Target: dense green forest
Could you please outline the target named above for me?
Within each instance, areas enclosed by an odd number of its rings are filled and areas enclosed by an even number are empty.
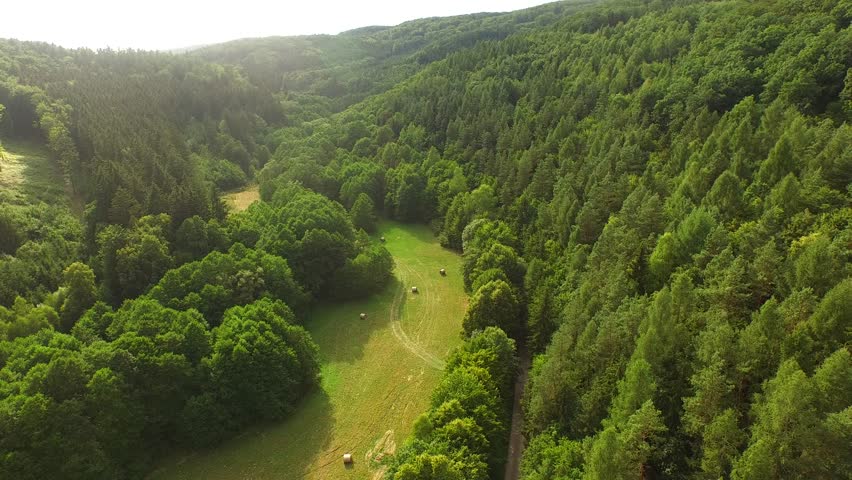
[[[470,305],[463,322],[466,343],[450,357],[429,409],[415,425],[414,434],[388,463],[389,479],[500,479],[505,458],[518,343],[535,355],[523,402],[528,442],[521,477],[530,480],[649,478],[852,478],[852,3],[848,0],[607,0],[560,2],[518,12],[420,20],[391,28],[371,27],[338,35],[244,40],[179,54],[69,50],[45,44],[0,40],[0,139],[41,143],[49,149],[71,195],[87,206],[79,216],[61,205],[26,202],[0,191],[0,478],[142,478],[170,447],[198,448],[218,443],[252,424],[286,417],[317,380],[317,348],[300,324],[301,314],[314,303],[364,297],[382,289],[394,266],[388,251],[368,236],[379,216],[430,224],[444,246],[462,252]],[[229,216],[219,193],[258,181],[263,201]]]

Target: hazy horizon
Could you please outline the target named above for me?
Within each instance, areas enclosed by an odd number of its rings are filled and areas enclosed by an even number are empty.
[[[460,1],[436,0],[429,2],[390,2],[379,0],[365,0],[361,2],[344,2],[337,0],[318,0],[291,5],[260,0],[248,0],[227,4],[220,2],[150,0],[144,4],[127,3],[123,6],[104,0],[88,0],[72,3],[59,0],[48,0],[40,3],[18,2],[3,6],[4,17],[12,20],[4,25],[0,37],[52,43],[69,48],[171,50],[224,42],[243,38],[319,34],[334,34],[357,28],[378,25],[395,25],[420,18],[449,16],[483,12],[507,12],[547,3],[554,0],[472,0]]]

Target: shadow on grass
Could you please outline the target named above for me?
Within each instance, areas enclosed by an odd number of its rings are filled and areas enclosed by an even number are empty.
[[[12,189],[18,192],[17,203],[26,204],[34,204],[42,202],[52,205],[68,205],[68,199],[66,193],[64,177],[57,163],[50,158],[49,154],[44,147],[34,142],[15,140],[7,140],[2,142],[8,158],[3,162],[7,171],[5,177],[17,177],[5,179],[17,184]],[[14,200],[7,197],[6,201]]]
[[[295,408],[290,417],[278,423],[250,428],[217,446],[193,452],[180,452],[160,463],[160,467],[148,476],[148,480],[185,480],[196,479],[225,480],[237,478],[301,478],[310,472],[318,457],[329,448],[334,424],[330,399],[324,390],[317,388]]]
[[[312,471],[312,467],[316,466],[317,457],[328,451],[335,425],[333,414],[333,408],[329,396],[324,390],[317,388],[304,403],[298,406],[291,417],[280,424],[269,428],[262,431],[260,437],[264,443],[281,446],[280,457],[282,461],[279,465],[276,461],[271,462],[281,467],[274,470],[277,478],[289,478],[295,471],[300,473],[292,478],[302,478]],[[342,452],[336,460],[342,462]],[[298,436],[294,436],[293,432],[298,432]],[[275,451],[269,454],[274,455]]]
[[[399,295],[404,286],[396,276],[392,276],[382,292],[362,300],[323,305],[316,308],[307,315],[308,318],[304,325],[320,348],[320,358],[325,362],[354,363],[363,357],[365,348],[371,337],[377,330],[387,327],[394,318],[398,318],[398,312],[405,300],[405,295]],[[360,313],[366,313],[367,317],[361,321],[359,317]]]

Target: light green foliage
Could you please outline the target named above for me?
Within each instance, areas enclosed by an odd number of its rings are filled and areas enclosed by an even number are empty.
[[[642,359],[635,359],[628,364],[624,378],[619,382],[618,393],[614,400],[610,415],[610,421],[617,425],[622,425],[647,401],[653,400],[657,387],[650,364]]]
[[[30,304],[23,298],[17,297],[11,308],[7,309],[0,305],[0,340],[13,340],[16,338],[31,335],[41,330],[55,328],[59,326],[60,320],[56,312],[52,307],[45,305],[34,306]]]
[[[292,410],[295,403],[317,379],[319,368],[316,359],[319,350],[303,328],[292,325],[295,317],[285,303],[263,300],[243,307],[234,307],[226,311],[222,323],[213,333],[212,355],[207,363],[218,396],[231,414],[246,423],[264,419],[279,419]]]
[[[530,444],[526,446],[522,467],[523,478],[530,480],[579,480],[583,478],[584,450],[582,443],[561,438],[553,431],[547,431],[533,438]]]
[[[687,216],[674,232],[667,232],[659,239],[656,247],[648,260],[650,273],[657,285],[662,285],[667,281],[669,276],[678,265],[688,261],[691,255],[699,252],[705,239],[713,227],[714,221],[711,215],[705,209],[697,209]]]
[[[654,406],[652,401],[648,400],[619,427],[610,426],[602,431],[592,444],[589,454],[585,479],[641,479],[651,475],[653,461],[663,434],[667,431],[659,411]]]
[[[730,474],[730,470],[746,439],[746,433],[740,428],[738,415],[735,410],[729,408],[718,414],[704,430],[702,440],[701,472],[705,478],[719,478]]]
[[[462,476],[460,469],[456,466],[444,455],[431,455],[425,454],[420,455],[411,463],[402,465],[393,477],[394,480],[460,480],[475,477],[468,477]]]
[[[850,274],[849,257],[849,252],[842,246],[823,235],[818,234],[813,237],[806,238],[795,247],[791,255],[793,266],[790,270],[789,281],[794,289],[799,289],[807,287],[812,288],[817,295],[823,295],[834,285],[844,278],[848,278]]]
[[[516,363],[514,342],[499,328],[490,327],[474,334],[457,350],[451,355],[444,373],[432,396],[432,408],[420,418],[415,426],[415,433],[391,464],[389,475],[393,478],[445,478],[441,475],[458,475],[446,478],[485,479],[492,478],[503,470],[508,426],[505,420],[509,411],[512,391],[511,385]]]
[[[70,264],[79,259],[81,252],[81,226],[64,205],[49,205],[42,203],[35,205],[11,205],[0,199],[0,260],[0,305],[10,306],[18,295],[34,303],[40,303],[44,297],[57,290],[61,282],[63,270]],[[60,305],[53,305],[58,309]]]
[[[796,345],[785,352],[794,354],[809,371],[819,362],[824,359],[836,349],[848,344],[852,322],[852,279],[846,278],[826,294],[812,315],[806,321],[796,325],[795,330],[791,333],[789,345]]]

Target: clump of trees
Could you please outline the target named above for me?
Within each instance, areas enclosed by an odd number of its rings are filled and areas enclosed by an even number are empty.
[[[175,446],[198,447],[221,441],[243,427],[262,420],[282,418],[315,383],[318,375],[317,348],[306,331],[297,325],[290,309],[282,301],[265,299],[226,311],[222,325],[211,329],[199,311],[169,309],[148,297],[129,301],[116,311],[101,302],[83,316],[70,335],[47,329],[2,344],[1,366],[3,398],[0,402],[0,448],[4,453],[0,468],[4,478],[37,478],[41,476],[68,478],[119,478],[143,476],[155,458]]]

